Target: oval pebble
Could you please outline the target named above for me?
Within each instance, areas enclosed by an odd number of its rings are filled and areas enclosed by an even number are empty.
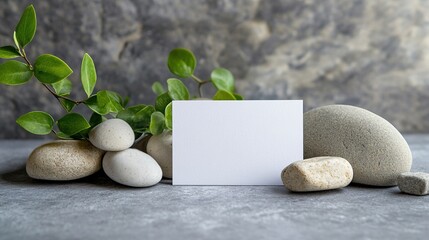
[[[101,169],[101,161],[104,153],[105,152],[93,146],[90,142],[81,140],[58,140],[41,145],[33,150],[28,159],[26,165],[26,171],[29,176],[36,179],[61,181],[79,179],[90,175]]]
[[[148,187],[156,184],[162,179],[162,170],[156,161],[149,155],[136,149],[126,149],[126,150],[115,152],[107,152],[103,159],[103,169],[108,176],[114,181],[124,185],[135,187]]]
[[[110,119],[101,123],[92,129],[89,134],[89,141],[95,146],[100,149],[107,151],[119,151],[124,150],[129,148],[133,145],[135,137],[133,130],[128,123],[120,119]]]
[[[281,176],[283,183],[287,189],[297,192],[319,191],[324,190],[328,190],[340,188],[347,186],[352,181],[353,175],[353,171],[352,167],[348,161],[339,157],[316,157],[295,162],[286,167],[282,172]]]
[[[172,178],[172,131],[166,131],[161,134],[151,137],[148,142],[147,147],[147,153],[153,157],[157,161],[161,168],[163,172],[163,176],[167,178]]]

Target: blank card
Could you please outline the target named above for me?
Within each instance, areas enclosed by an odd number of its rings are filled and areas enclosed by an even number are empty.
[[[299,100],[276,100],[214,101],[199,100],[195,101],[173,101],[173,185],[282,185],[280,174],[283,169],[292,162],[303,159],[303,102]]]

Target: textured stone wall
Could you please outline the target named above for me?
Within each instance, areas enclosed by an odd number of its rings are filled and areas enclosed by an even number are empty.
[[[166,57],[173,47],[186,47],[193,50],[199,60],[197,74],[205,78],[213,67],[222,66],[229,68],[236,76],[238,90],[249,99],[304,99],[306,110],[322,105],[338,103],[361,106],[383,116],[403,132],[429,132],[429,33],[429,2],[422,0],[383,1],[379,0],[350,0],[260,1],[254,0],[232,1],[165,0],[151,1],[135,0],[103,1],[76,0],[72,1],[43,0],[34,2],[38,16],[38,28],[35,40],[28,48],[28,54],[33,60],[39,53],[52,53],[66,60],[76,73],[70,78],[76,83],[74,89],[77,99],[85,96],[79,84],[78,73],[83,52],[89,52],[95,61],[99,76],[98,89],[107,88],[132,97],[132,103],[152,102],[155,98],[150,89],[152,82],[170,77],[166,67]],[[58,116],[62,111],[51,96],[34,81],[28,85],[17,87],[0,86],[0,138],[21,138],[30,136],[16,126],[14,122],[19,115],[31,110],[45,110]],[[22,11],[30,1],[0,0],[0,45],[12,44],[11,35]],[[205,89],[206,94],[213,89]]]

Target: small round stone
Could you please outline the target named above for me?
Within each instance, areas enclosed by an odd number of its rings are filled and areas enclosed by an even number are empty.
[[[124,150],[129,148],[133,145],[135,137],[133,130],[128,123],[120,119],[110,119],[101,123],[92,129],[89,134],[89,141],[95,146],[100,149],[107,151],[119,151]]]
[[[147,147],[147,153],[153,157],[157,162],[160,166],[163,172],[163,176],[166,178],[172,178],[172,131],[166,131],[161,134],[151,137],[148,142]]]
[[[101,161],[104,153],[105,152],[93,146],[90,142],[81,140],[58,140],[41,145],[32,151],[27,161],[26,168],[27,173],[31,178],[46,180],[56,180],[61,181],[79,179],[91,175],[96,172],[101,168]]]
[[[428,195],[429,193],[429,173],[419,172],[409,172],[405,173],[402,173],[398,178],[398,186],[402,193],[403,192],[409,194],[421,196]]]
[[[303,192],[329,190],[340,188],[347,186],[352,180],[353,176],[353,171],[352,167],[348,161],[339,157],[330,157],[317,157],[309,159],[306,159],[292,163],[283,170],[281,176],[283,183],[287,189],[297,192]]]
[[[148,187],[156,184],[162,179],[162,170],[155,160],[149,155],[136,149],[126,149],[126,150],[115,152],[107,152],[103,159],[103,169],[108,176],[113,180],[121,184],[134,187]]]
[[[304,114],[304,157],[309,158],[321,156],[337,156],[348,160],[353,168],[354,175],[353,182],[369,185],[380,186],[391,186],[396,185],[396,180],[401,173],[410,171],[412,160],[412,155],[408,144],[396,128],[386,120],[371,112],[361,108],[344,105],[331,105],[314,109]]]

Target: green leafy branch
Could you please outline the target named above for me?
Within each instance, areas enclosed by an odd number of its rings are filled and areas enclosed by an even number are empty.
[[[22,115],[16,121],[22,128],[34,134],[43,135],[54,133],[58,138],[67,139],[86,139],[90,130],[108,118],[114,117],[122,119],[133,128],[136,139],[145,134],[157,135],[166,130],[172,130],[172,100],[192,100],[188,89],[182,81],[176,78],[167,79],[167,90],[161,83],[155,82],[152,86],[152,90],[158,95],[154,105],[139,104],[134,106],[126,107],[130,98],[124,98],[118,93],[107,90],[101,90],[93,94],[97,79],[95,63],[88,53],[84,54],[80,70],[80,81],[88,98],[81,100],[76,100],[70,97],[73,83],[67,78],[74,72],[62,59],[50,54],[43,54],[37,57],[33,65],[25,50],[35,36],[37,24],[36,12],[33,6],[29,5],[24,11],[13,33],[13,40],[16,46],[8,46],[0,47],[0,58],[9,60],[0,65],[0,83],[13,86],[25,84],[31,80],[33,76],[54,96],[67,113],[56,121],[50,114],[42,111],[33,111]],[[217,100],[241,100],[244,98],[235,92],[234,78],[231,72],[223,68],[217,68],[212,71],[209,80],[203,80],[193,74],[198,63],[193,53],[188,49],[178,48],[171,51],[168,58],[168,68],[172,74],[180,78],[189,78],[198,84],[198,96],[202,98],[202,86],[211,83],[218,90],[212,99]],[[78,104],[83,104],[93,112],[88,121],[84,116],[72,111]],[[19,57],[23,61],[11,60]]]
[[[72,82],[67,78],[74,72],[62,59],[50,54],[43,54],[37,57],[33,65],[25,51],[26,47],[33,39],[36,32],[37,22],[36,13],[33,5],[29,5],[24,11],[15,29],[13,36],[15,46],[5,46],[0,48],[0,58],[5,59],[10,59],[21,58],[23,61],[10,60],[0,64],[0,83],[13,86],[25,84],[31,80],[33,76],[55,97],[67,113],[55,122],[50,114],[40,111],[35,111],[27,113],[19,117],[16,122],[24,129],[34,134],[45,135],[53,132],[58,138],[75,139],[79,139],[86,138],[90,129],[106,119],[103,115],[112,114],[113,116],[124,109],[128,100],[123,100],[121,96],[115,92],[104,90],[98,92],[92,96],[97,79],[95,65],[89,54],[85,53],[82,60],[80,76],[82,85],[87,97],[85,100],[75,100],[70,97],[72,89]],[[94,112],[88,122],[81,114],[71,112],[75,106],[80,104],[84,104]],[[59,131],[53,130],[56,122]]]
[[[167,63],[170,72],[179,78],[190,79],[197,83],[199,97],[194,99],[203,98],[202,90],[202,86],[210,83],[218,90],[212,98],[214,100],[243,100],[243,97],[235,92],[235,80],[232,73],[228,70],[224,68],[217,68],[212,71],[209,80],[204,80],[194,75],[195,70],[197,65],[197,61],[194,54],[190,50],[182,48],[172,49],[169,55]],[[176,78],[171,78],[167,80],[167,89],[159,82],[153,83],[152,88],[153,92],[158,95],[155,102],[155,112],[151,119],[151,134],[156,135],[161,133],[165,130],[172,130],[172,100],[191,100],[190,94],[188,89],[182,81]]]

